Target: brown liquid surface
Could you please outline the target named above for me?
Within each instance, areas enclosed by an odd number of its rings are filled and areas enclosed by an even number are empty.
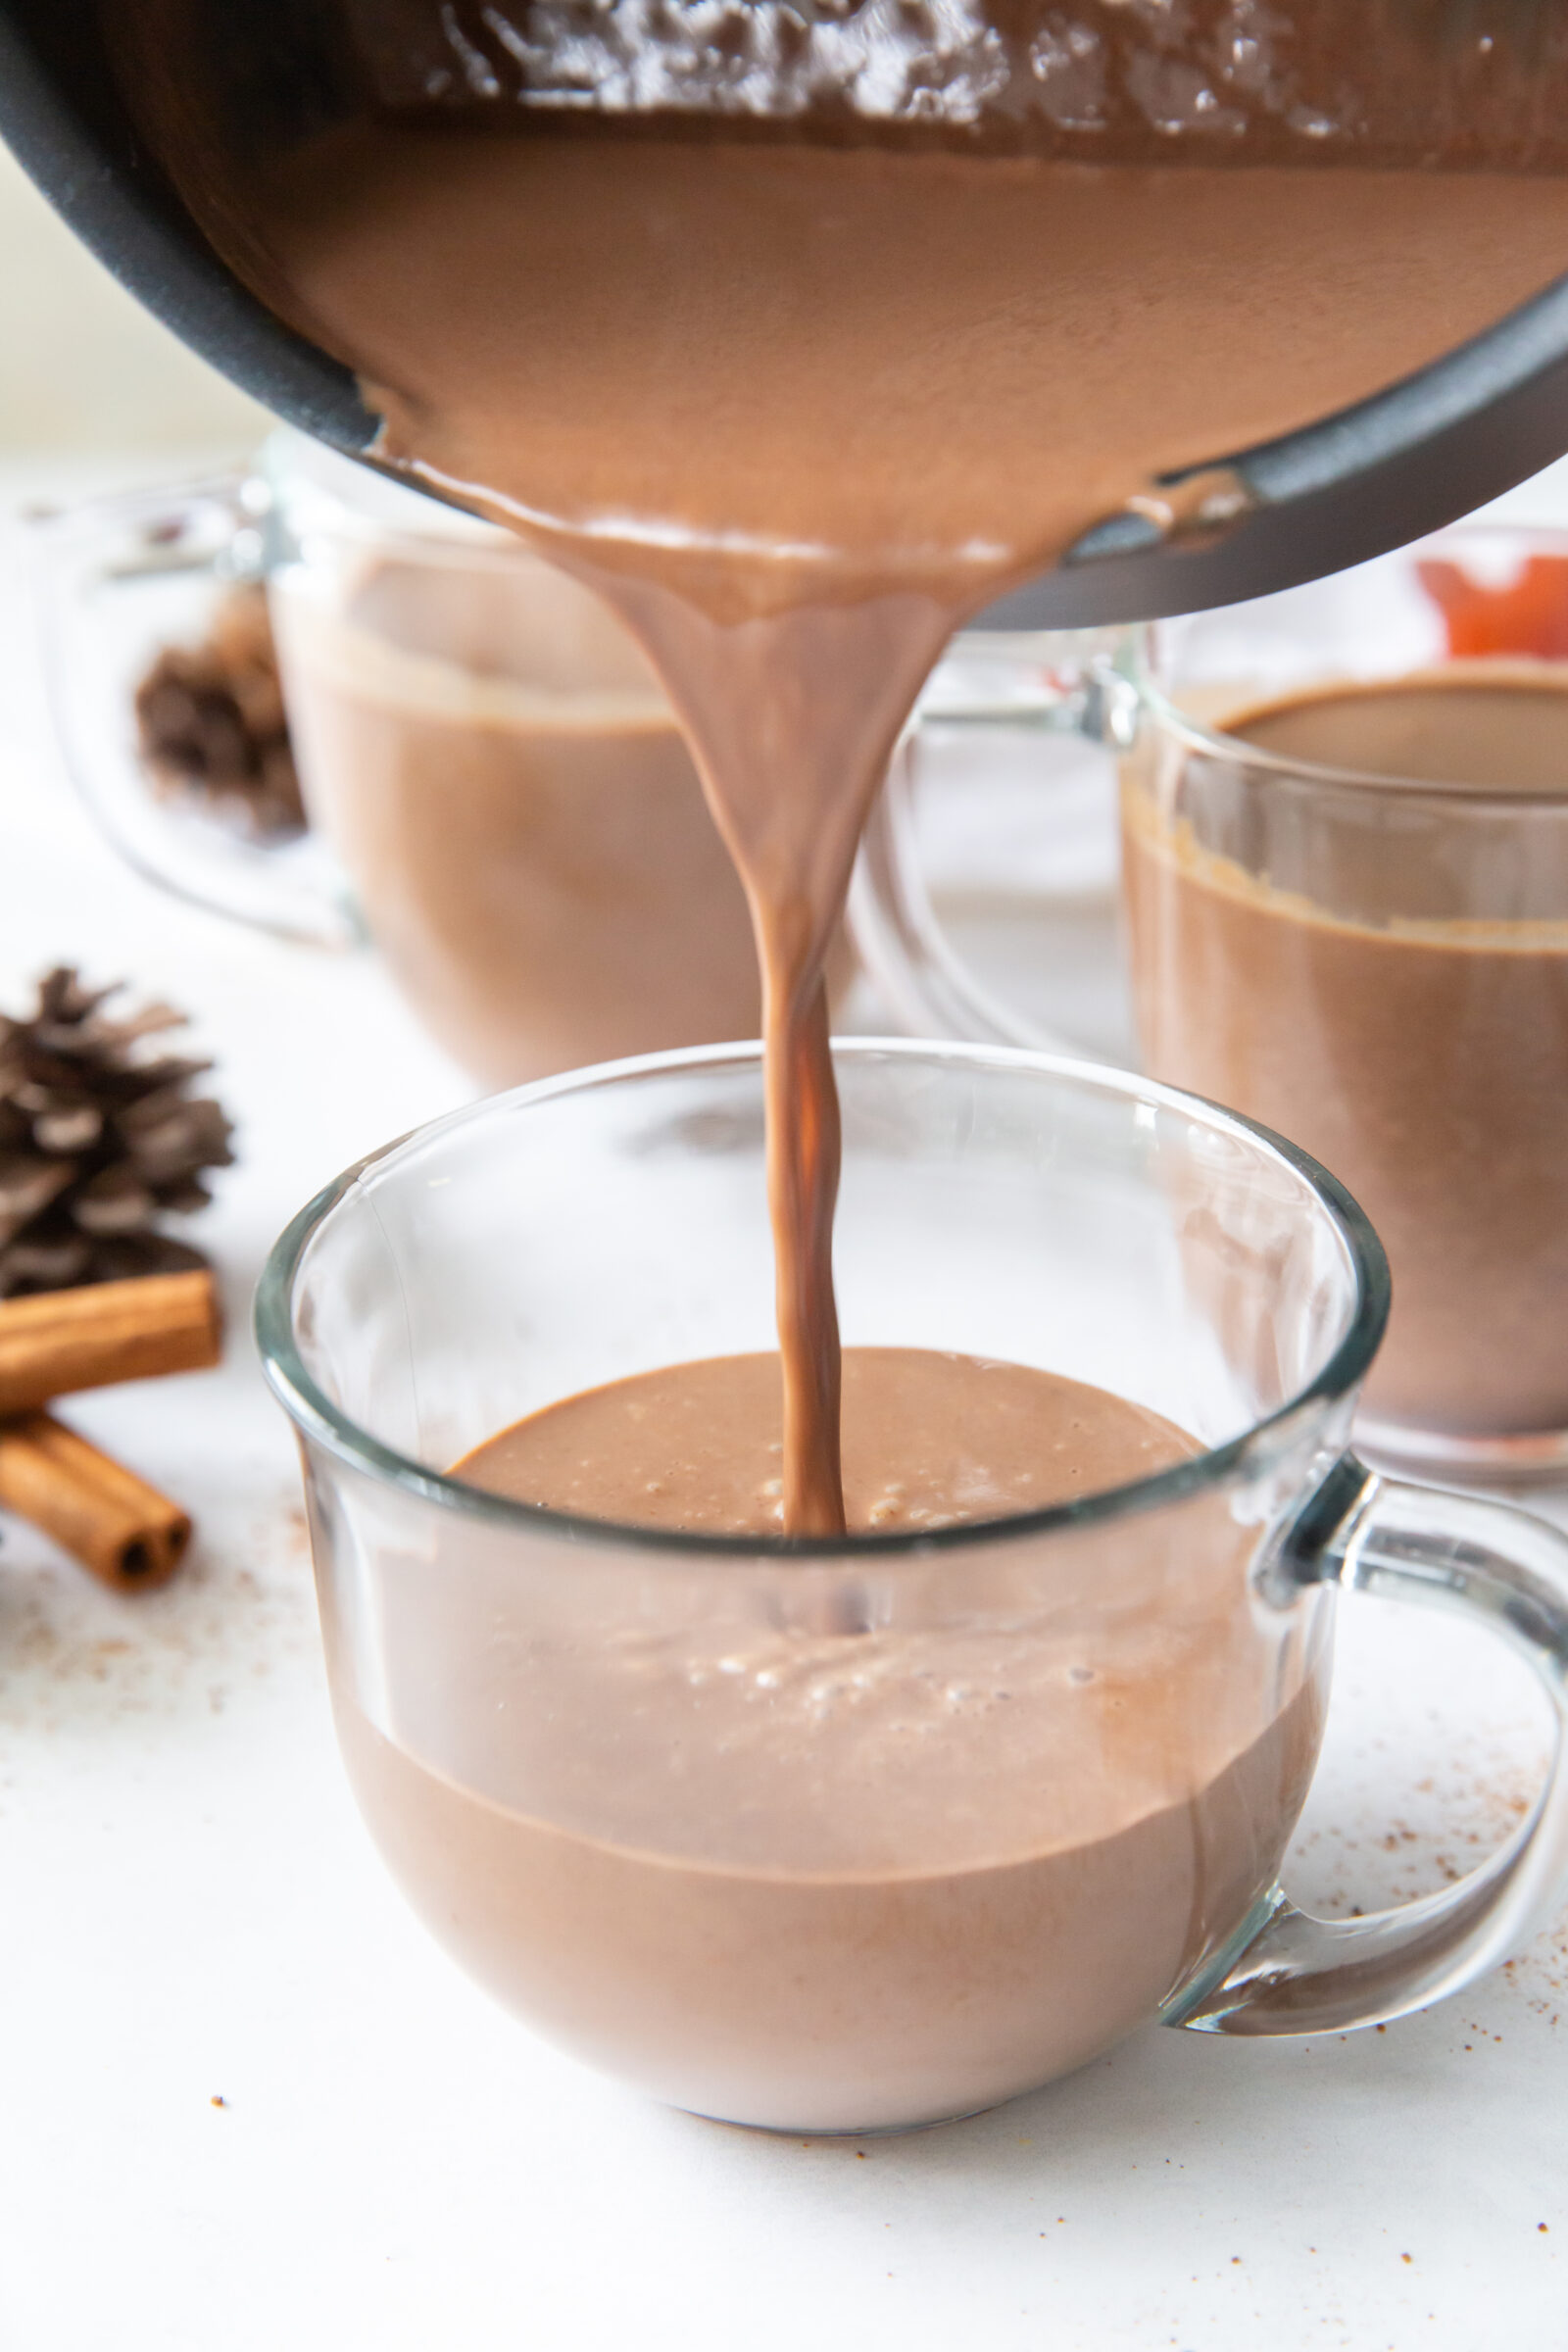
[[[498,1087],[638,1052],[757,1035],[760,996],[746,906],[667,702],[637,650],[596,601],[542,566],[379,558],[325,611],[307,574],[274,583],[273,608],[293,733],[312,809],[351,872],[372,935],[425,1024],[476,1075]]]
[[[1568,1428],[1568,821],[1543,811],[1541,834],[1506,848],[1432,799],[1384,799],[1385,822],[1335,829],[1323,813],[1301,820],[1298,862],[1289,874],[1250,870],[1263,852],[1200,843],[1189,824],[1171,830],[1135,784],[1125,795],[1125,883],[1140,1031],[1152,1074],[1232,1105],[1300,1143],[1350,1187],[1390,1251],[1395,1297],[1390,1332],[1366,1392],[1374,1409],[1411,1427],[1469,1436],[1520,1435]],[[1515,794],[1568,796],[1568,685],[1560,671],[1484,678],[1459,671],[1238,711],[1224,728],[1286,759],[1350,771]]]
[[[910,1534],[1030,1511],[1151,1476],[1195,1450],[1189,1440],[1157,1415],[1119,1397],[1039,1370],[957,1354],[902,1348],[851,1348],[842,1353],[844,1488],[849,1527],[857,1533]],[[777,1534],[782,1524],[782,1417],[778,1360],[771,1353],[702,1360],[628,1378],[552,1405],[489,1441],[458,1466],[458,1476],[514,1497],[594,1519],[716,1534]]]
[[[1083,1551],[1014,1552],[1004,1590],[937,1580],[904,1561],[868,1628],[822,1631],[806,1587],[792,1611],[787,1583],[747,1601],[743,1569],[726,1565],[728,1604],[664,1622],[658,1580],[608,1629],[585,1618],[478,1645],[435,1611],[420,1640],[467,1661],[444,1703],[442,1745],[374,1729],[334,1673],[339,1732],[360,1801],[395,1873],[437,1936],[498,1997],[581,2055],[682,2105],[779,2128],[850,2130],[929,2120],[1014,2094],[1086,2060],[1143,2022],[1270,1882],[1305,1790],[1321,1727],[1319,1682],[1297,1663],[1287,1675],[1239,1601],[1250,1535],[1211,1497],[1152,1521],[1133,1514]],[[1169,1466],[1194,1450],[1183,1434],[1121,1398],[1023,1367],[899,1348],[846,1351],[845,1460],[853,1516],[893,1532],[1016,1511]],[[466,1457],[459,1474],[516,1497],[671,1525],[772,1530],[780,1423],[776,1361],[747,1357],[665,1369],[547,1408]]]
[[[1011,121],[1006,139],[1044,152],[999,154],[982,106],[972,154],[900,150],[901,126],[878,123],[872,147],[809,143],[862,135],[830,101],[762,143],[670,111],[626,122],[597,99],[553,136],[532,65],[516,77],[476,21],[431,79],[419,46],[438,21],[425,9],[358,9],[350,46],[371,77],[381,116],[239,170],[168,70],[189,12],[171,5],[116,14],[149,136],[220,246],[285,317],[356,367],[383,415],[385,456],[516,529],[612,600],[662,674],[747,895],[762,965],[770,1198],[777,1245],[786,1524],[802,1534],[842,1527],[831,1233],[840,1150],[821,975],[865,812],[902,721],[946,636],[968,612],[1059,555],[1093,521],[1156,488],[1156,477],[1306,422],[1413,369],[1542,287],[1568,259],[1568,181],[1494,173],[1061,163],[1058,121]],[[1353,15],[1326,28],[1336,68],[1379,51]],[[1176,124],[1146,90],[1145,128],[1115,154],[1154,154]],[[1020,13],[1017,92],[1039,91],[1049,68]],[[1285,76],[1274,95],[1309,150],[1317,134]],[[419,109],[456,107],[444,129]]]
[[[731,620],[804,600],[923,587],[945,606],[974,602],[1036,567],[1158,476],[1317,417],[1427,362],[1542,287],[1568,261],[1568,181],[1497,174],[1078,167],[1045,161],[659,139],[466,136],[414,125],[337,133],[270,176],[257,270],[270,272],[294,315],[359,368],[387,416],[389,454],[534,534],[564,562],[678,588]]]
[[[1281,759],[1349,773],[1510,794],[1568,796],[1568,676],[1559,667],[1499,663],[1495,675],[1479,674],[1460,664],[1453,672],[1311,694],[1228,717],[1224,730]]]

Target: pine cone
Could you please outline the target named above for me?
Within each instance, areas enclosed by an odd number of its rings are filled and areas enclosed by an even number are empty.
[[[204,797],[219,816],[261,838],[300,831],[306,823],[265,594],[259,586],[233,590],[218,608],[210,640],[198,647],[166,647],[143,679],[134,698],[141,755],[163,789]]]
[[[37,1009],[26,1019],[0,1015],[0,1298],[205,1265],[203,1253],[168,1236],[158,1222],[166,1212],[192,1212],[210,1200],[201,1172],[232,1163],[230,1124],[216,1101],[188,1096],[190,1082],[211,1067],[210,1062],[143,1052],[145,1039],[184,1024],[185,1015],[158,1003],[117,1019],[101,1009],[123,984],[94,991],[83,988],[74,969],[60,966],[39,983]]]

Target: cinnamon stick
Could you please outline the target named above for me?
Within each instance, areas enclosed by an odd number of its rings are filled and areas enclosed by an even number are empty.
[[[58,1396],[110,1384],[210,1367],[220,1359],[221,1324],[213,1273],[204,1268],[95,1284],[0,1301],[0,1417],[31,1411]]]
[[[0,1425],[0,1505],[29,1520],[109,1586],[124,1591],[147,1589],[165,1583],[176,1568],[190,1539],[191,1521],[177,1505],[71,1428],[38,1411]]]

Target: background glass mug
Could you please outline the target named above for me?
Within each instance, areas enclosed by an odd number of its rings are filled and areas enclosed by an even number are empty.
[[[51,525],[43,541],[55,710],[71,765],[104,826],[143,871],[196,900],[292,936],[341,944],[366,926],[423,1024],[477,1077],[494,1085],[655,1047],[757,1034],[760,989],[745,904],[669,709],[643,657],[601,602],[507,536],[292,437],[277,438],[257,479],[106,502]],[[248,842],[189,802],[159,791],[137,748],[134,692],[162,647],[201,642],[236,582],[266,579],[293,743],[314,837]]]
[[[1473,1473],[1548,1473],[1568,1464],[1568,538],[1545,532],[1473,526],[1288,595],[1166,624],[1126,642],[1113,659],[1058,643],[1055,723],[1097,726],[1120,745],[1125,923],[1142,1058],[1155,1076],[1232,1105],[1300,1143],[1348,1183],[1390,1250],[1396,1297],[1389,1340],[1369,1382],[1362,1436],[1389,1451]],[[995,991],[969,990],[950,944],[936,983],[921,932],[883,886],[872,908],[880,954],[947,1027],[1027,1039],[1033,1024]],[[1536,718],[1523,735],[1466,721],[1455,702],[1386,724],[1374,754],[1359,688],[1426,672],[1445,682],[1519,680]],[[907,781],[878,817],[860,899],[907,858]],[[1300,716],[1259,717],[1260,709],[1339,688],[1333,735],[1314,720],[1315,763],[1291,740]],[[1230,726],[1260,729],[1262,743],[1237,741]]]
[[[1478,1873],[1383,1916],[1323,1925],[1295,1911],[1275,1878],[1318,1752],[1337,1584],[1460,1608],[1533,1658],[1562,1726],[1568,1647],[1568,1539],[1502,1505],[1378,1482],[1343,1451],[1357,1388],[1381,1334],[1388,1285],[1378,1243],[1341,1188],[1302,1156],[1225,1112],[1129,1076],[997,1049],[851,1043],[837,1053],[847,1152],[835,1255],[846,1339],[1025,1361],[1116,1391],[1179,1423],[1204,1450],[1139,1485],[991,1525],[792,1544],[632,1530],[522,1505],[453,1480],[447,1465],[522,1414],[587,1387],[682,1359],[772,1348],[773,1264],[763,1204],[761,1070],[753,1050],[717,1048],[543,1083],[461,1111],[347,1172],[277,1243],[258,1297],[265,1370],[301,1435],[328,1675],[342,1751],[364,1814],[390,1868],[439,1939],[505,2003],[573,2052],[669,2101],[731,2121],[809,2132],[900,2128],[967,2112],[1048,2082],[1151,2020],[1250,2035],[1381,2022],[1454,1989],[1513,1948],[1559,1896],[1568,1858],[1568,1788],[1560,1753],[1529,1820]]]

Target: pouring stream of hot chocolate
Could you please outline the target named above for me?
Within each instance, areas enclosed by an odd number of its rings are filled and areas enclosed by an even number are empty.
[[[1410,371],[1537,291],[1568,260],[1568,181],[1490,173],[1075,166],[1034,157],[894,152],[680,136],[554,135],[519,118],[516,135],[471,135],[393,122],[339,131],[216,191],[211,151],[178,159],[179,125],[163,136],[176,178],[232,263],[293,322],[357,368],[384,416],[383,455],[513,527],[610,598],[651,653],[689,733],[711,806],[744,879],[765,973],[769,1156],[788,1396],[786,1526],[799,1534],[841,1528],[830,1237],[839,1150],[819,975],[862,819],[903,718],[948,632],[1161,475],[1302,425]]]
[[[830,1054],[824,961],[847,893],[860,832],[901,725],[951,627],[948,612],[931,598],[890,595],[837,608],[812,606],[725,625],[668,589],[612,578],[600,580],[661,666],[698,760],[711,808],[746,889],[762,971],[768,1190],[775,1239],[777,1321],[783,1369],[785,1524],[791,1534],[828,1536],[845,1532],[840,1450],[840,1348],[832,1272],[832,1234],[840,1162],[839,1113]]]

